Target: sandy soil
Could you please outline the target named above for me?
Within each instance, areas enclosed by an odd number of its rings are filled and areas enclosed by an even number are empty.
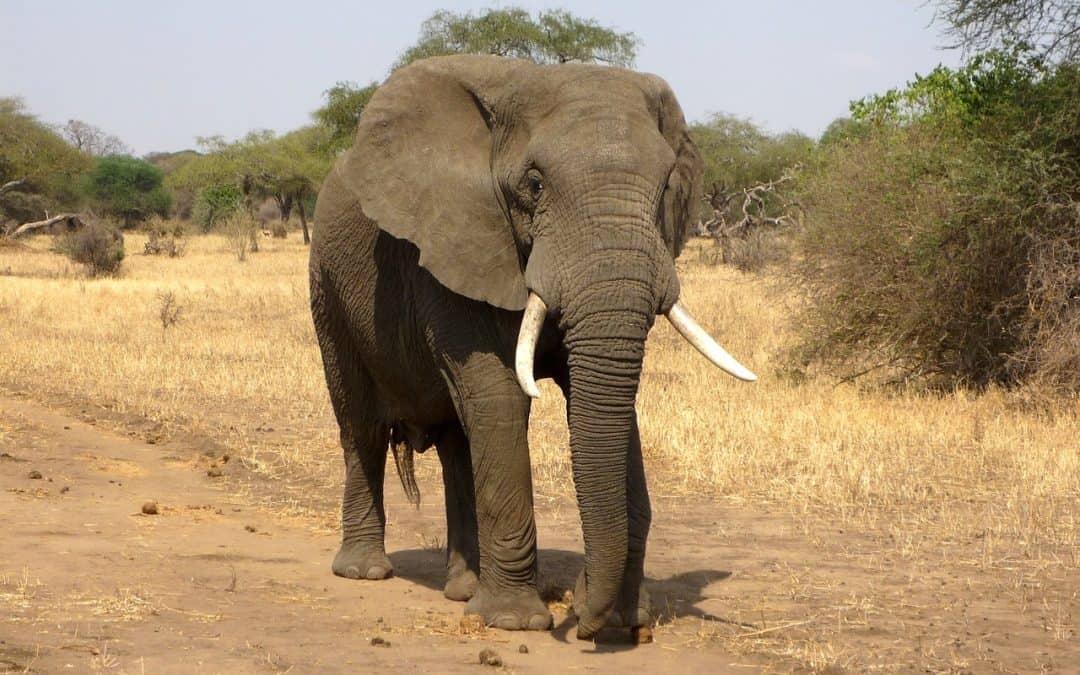
[[[576,508],[567,500],[538,504],[542,588],[553,600],[557,628],[549,633],[508,633],[463,622],[460,605],[442,598],[442,497],[430,473],[422,485],[425,500],[419,511],[408,506],[396,483],[388,489],[388,545],[397,576],[381,582],[339,580],[328,571],[338,534],[300,518],[257,506],[250,494],[275,490],[209,445],[176,439],[165,443],[136,432],[126,436],[85,420],[92,415],[0,394],[0,508],[4,532],[0,554],[0,672],[254,673],[259,672],[477,672],[482,649],[497,651],[504,669],[516,672],[627,671],[738,673],[774,670],[1080,671],[1073,616],[1079,585],[1075,573],[1039,577],[1043,608],[1002,590],[1016,584],[1005,577],[982,578],[959,562],[906,560],[881,543],[886,534],[856,533],[754,506],[654,496],[655,518],[647,568],[659,621],[653,644],[634,646],[619,632],[596,644],[579,642],[559,597],[583,564]],[[150,499],[157,503],[156,515],[141,512]]]

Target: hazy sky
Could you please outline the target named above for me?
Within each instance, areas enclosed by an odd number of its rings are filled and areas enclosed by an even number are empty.
[[[399,52],[416,41],[421,22],[437,9],[472,10],[512,4],[530,9],[563,8],[641,37],[636,68],[660,74],[671,84],[690,120],[703,119],[716,110],[748,117],[772,131],[798,129],[817,136],[833,118],[845,114],[849,100],[897,86],[941,63],[956,65],[958,53],[943,50],[938,26],[930,26],[934,8],[919,0],[781,0],[685,2],[681,0],[479,2],[457,0],[356,2],[196,0],[187,2],[0,0],[0,96],[23,96],[31,111],[50,124],[78,118],[119,136],[139,153],[194,147],[195,136],[220,134],[232,139],[258,127],[283,132],[308,122],[310,112],[321,104],[323,91],[339,80],[382,81]]]

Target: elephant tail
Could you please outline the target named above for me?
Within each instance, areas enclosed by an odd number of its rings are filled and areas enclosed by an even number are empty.
[[[416,482],[414,466],[414,450],[406,443],[393,443],[392,448],[396,467],[405,494],[409,502],[417,508],[420,504],[420,493]]]
[[[414,457],[416,450],[414,443],[410,442],[408,434],[402,433],[400,428],[395,426],[391,431],[391,446],[397,471],[404,492],[410,504],[419,508],[421,498],[415,475]]]

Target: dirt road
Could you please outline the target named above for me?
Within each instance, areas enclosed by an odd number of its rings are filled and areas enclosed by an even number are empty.
[[[0,509],[5,524],[0,569],[0,671],[169,673],[478,671],[481,650],[494,648],[508,670],[523,672],[585,671],[614,672],[631,667],[666,670],[676,645],[694,638],[694,623],[661,633],[656,644],[635,648],[625,642],[596,645],[574,640],[572,620],[563,619],[554,633],[510,633],[461,624],[461,607],[441,595],[442,554],[434,544],[442,533],[441,495],[428,485],[422,510],[413,510],[393,488],[388,545],[398,576],[382,583],[336,579],[328,570],[338,539],[255,507],[229,490],[227,478],[207,475],[230,472],[230,464],[193,456],[179,447],[145,444],[100,429],[28,401],[0,398]],[[581,565],[580,544],[562,534],[576,513],[568,508],[559,519],[545,518],[541,532],[546,543],[541,563],[548,579],[568,585]],[[752,662],[714,648],[680,652],[679,667],[691,672],[748,672],[735,664]],[[698,596],[729,571],[696,568],[669,582],[668,588],[689,590]],[[158,514],[143,514],[142,505],[155,500]]]
[[[859,529],[812,514],[770,513],[761,506],[654,494],[654,517],[647,568],[657,622],[655,643],[636,647],[620,632],[597,644],[578,642],[561,596],[583,565],[577,511],[570,499],[543,500],[537,507],[542,592],[551,599],[557,628],[546,633],[510,633],[462,622],[462,606],[442,597],[444,523],[437,474],[421,472],[422,508],[410,508],[396,482],[388,487],[388,548],[397,576],[380,582],[342,580],[328,571],[339,538],[335,528],[326,528],[337,495],[327,495],[322,519],[293,514],[250,496],[282,489],[272,481],[246,480],[244,463],[224,457],[222,448],[132,432],[132,438],[80,420],[78,411],[0,393],[0,672],[230,673],[459,672],[498,669],[478,663],[481,650],[495,649],[505,670],[515,672],[696,672],[817,671],[1080,672],[1074,617],[1080,584],[1068,545],[1053,554],[1060,564],[1030,564],[999,541],[992,560],[979,532],[932,542],[907,541],[902,518]],[[144,502],[155,501],[157,514],[143,514]]]

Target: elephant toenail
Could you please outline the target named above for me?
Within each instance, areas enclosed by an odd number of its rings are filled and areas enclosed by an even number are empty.
[[[494,616],[489,625],[498,628],[506,630],[518,630],[521,626],[520,618],[515,613],[503,612]]]
[[[369,568],[366,577],[368,579],[376,580],[386,578],[389,574],[390,570],[384,566],[378,565],[374,565]]]
[[[540,614],[535,614],[530,617],[528,624],[528,628],[531,630],[548,630],[552,627],[553,620],[550,615]]]

